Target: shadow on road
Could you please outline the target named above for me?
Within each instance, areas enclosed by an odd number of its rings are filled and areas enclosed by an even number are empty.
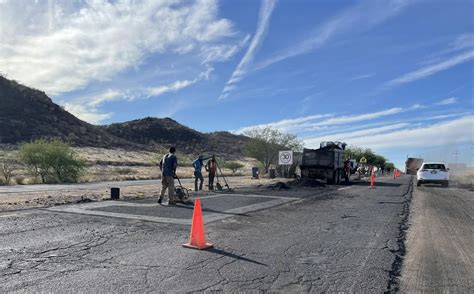
[[[218,254],[236,259],[264,266],[268,266],[268,265],[242,256],[235,254],[219,249],[215,248],[210,248],[212,249],[205,250],[209,252]]]

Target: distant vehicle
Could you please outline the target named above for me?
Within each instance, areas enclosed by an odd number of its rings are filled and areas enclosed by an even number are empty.
[[[302,164],[300,165],[301,175],[302,178],[306,178],[326,180],[328,184],[339,184],[342,177],[347,182],[349,182],[349,175],[347,175],[344,169],[344,164],[345,160],[344,157],[346,144],[339,142],[321,142],[319,149],[303,149]]]
[[[445,187],[449,187],[449,170],[444,163],[432,162],[427,163],[423,163],[421,167],[417,173],[417,186],[422,186],[420,185],[430,183],[441,184]]]
[[[405,163],[406,164],[405,169],[406,167],[406,174],[409,174],[416,175],[418,170],[421,166],[423,163],[423,159],[421,158],[408,158]]]

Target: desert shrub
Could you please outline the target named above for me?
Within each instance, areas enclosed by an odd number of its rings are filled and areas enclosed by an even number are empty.
[[[227,161],[221,166],[224,168],[230,169],[234,175],[238,169],[240,169],[244,167],[244,165],[238,162],[234,161]]]
[[[24,185],[25,183],[26,177],[19,175],[21,176],[16,176],[14,179],[16,183],[16,184],[20,185]]]
[[[84,162],[82,160],[78,159],[76,154],[70,146],[70,145],[57,139],[49,141],[42,139],[40,139],[33,142],[23,144],[20,148],[19,154],[21,159],[28,167],[33,174],[40,177],[42,183],[66,183],[77,182],[83,171],[85,166]]]

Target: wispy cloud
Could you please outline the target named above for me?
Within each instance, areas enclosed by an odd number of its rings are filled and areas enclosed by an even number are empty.
[[[401,130],[397,130],[392,132],[385,132],[368,136],[344,138],[336,134],[331,136],[331,138],[340,138],[349,144],[371,148],[379,150],[395,149],[405,147],[412,147],[440,146],[448,144],[454,144],[472,141],[472,128],[474,116],[470,115],[449,121],[447,121],[432,125],[413,128],[405,128]],[[309,147],[317,147],[320,140],[328,138],[323,137],[321,138],[310,138],[305,140]]]
[[[313,148],[319,146],[320,142],[325,141],[347,141],[354,138],[366,137],[371,136],[382,133],[386,133],[388,131],[398,130],[399,129],[408,127],[410,125],[407,123],[399,123],[395,124],[392,124],[380,127],[372,128],[368,128],[361,130],[350,132],[343,133],[339,133],[323,136],[312,138],[307,138],[303,141],[307,147]]]
[[[100,109],[104,103],[115,101],[133,101],[139,99],[147,99],[156,98],[165,94],[179,91],[183,89],[191,86],[202,80],[207,80],[213,69],[209,67],[207,70],[201,73],[194,80],[179,80],[171,83],[153,87],[130,89],[125,91],[114,89],[110,89],[90,95],[86,95],[67,101],[61,101],[60,104],[64,106],[66,110],[83,120],[92,124],[98,124],[112,117],[114,113],[103,113]],[[179,108],[175,105],[173,109],[183,108],[184,101],[180,101]],[[167,114],[172,113],[171,109]]]
[[[245,132],[255,128],[260,128],[271,127],[281,130],[279,131],[290,132],[301,128],[302,124],[323,118],[331,117],[333,114],[315,114],[317,115],[306,116],[297,118],[280,120],[280,121],[264,124],[255,125],[241,128],[232,132],[239,134],[241,134]]]
[[[10,1],[3,4],[0,10],[0,68],[8,77],[55,95],[84,88],[94,81],[109,81],[120,73],[139,67],[150,55],[176,55],[181,61],[186,53],[190,63],[199,70],[206,67],[211,63],[227,60],[238,52],[242,46],[236,45],[240,36],[234,31],[233,24],[230,20],[218,17],[218,0],[177,1],[157,1],[151,0],[135,1],[50,1]]]
[[[296,118],[289,119],[285,119],[278,121],[265,124],[262,124],[244,127],[234,131],[236,133],[241,133],[254,128],[271,127],[281,130],[279,131],[299,133],[324,129],[329,126],[334,126],[344,124],[348,124],[365,121],[368,121],[383,117],[397,114],[402,112],[403,108],[391,108],[383,111],[347,116],[340,115],[336,117],[336,114],[318,114]]]
[[[256,31],[245,54],[241,60],[237,67],[223,89],[222,93],[218,99],[220,100],[226,98],[229,94],[235,87],[235,84],[239,82],[246,74],[264,38],[269,26],[272,13],[276,3],[276,0],[262,0],[262,4],[260,10],[258,22]]]
[[[105,120],[109,119],[113,116],[112,112],[105,113],[101,112],[99,108],[103,103],[107,102],[120,100],[125,99],[126,96],[121,92],[116,90],[108,89],[108,90],[85,97],[79,98],[75,101],[61,103],[65,109],[80,119],[92,124],[99,124]]]
[[[370,78],[376,75],[373,73],[370,74],[364,74],[356,76],[353,77],[348,80],[350,81],[354,81],[366,79]]]
[[[451,68],[457,65],[467,62],[471,61],[474,57],[474,50],[470,50],[449,58],[438,63],[432,65],[426,66],[416,70],[403,75],[386,83],[385,87],[388,88],[398,85],[413,82],[420,79],[423,79],[437,73]]]
[[[404,110],[401,108],[392,108],[386,110],[358,115],[346,116],[337,117],[326,120],[316,124],[316,126],[329,125],[335,125],[351,123],[370,120],[375,119],[386,116],[388,116],[400,113]]]
[[[325,23],[313,33],[302,41],[291,47],[276,53],[267,59],[257,64],[253,69],[258,70],[263,69],[271,65],[293,57],[308,53],[321,47],[333,38],[338,35],[359,30],[367,30],[396,15],[402,11],[406,6],[414,2],[407,0],[394,0],[390,1],[364,1],[348,9]]]
[[[435,104],[440,105],[448,105],[456,103],[458,99],[455,97],[452,97],[445,99]]]
[[[147,94],[152,97],[160,96],[166,93],[171,92],[175,92],[187,87],[197,82],[197,80],[180,80],[173,83],[166,85],[159,86],[155,87],[151,87],[147,88]]]

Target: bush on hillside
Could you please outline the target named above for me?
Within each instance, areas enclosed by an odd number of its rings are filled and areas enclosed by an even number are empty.
[[[76,154],[73,150],[70,145],[57,139],[49,141],[43,139],[39,139],[30,143],[26,143],[22,145],[19,152],[20,158],[28,167],[34,175],[40,177],[42,183],[72,183],[78,181],[85,167],[85,165],[83,161],[77,158]]]

